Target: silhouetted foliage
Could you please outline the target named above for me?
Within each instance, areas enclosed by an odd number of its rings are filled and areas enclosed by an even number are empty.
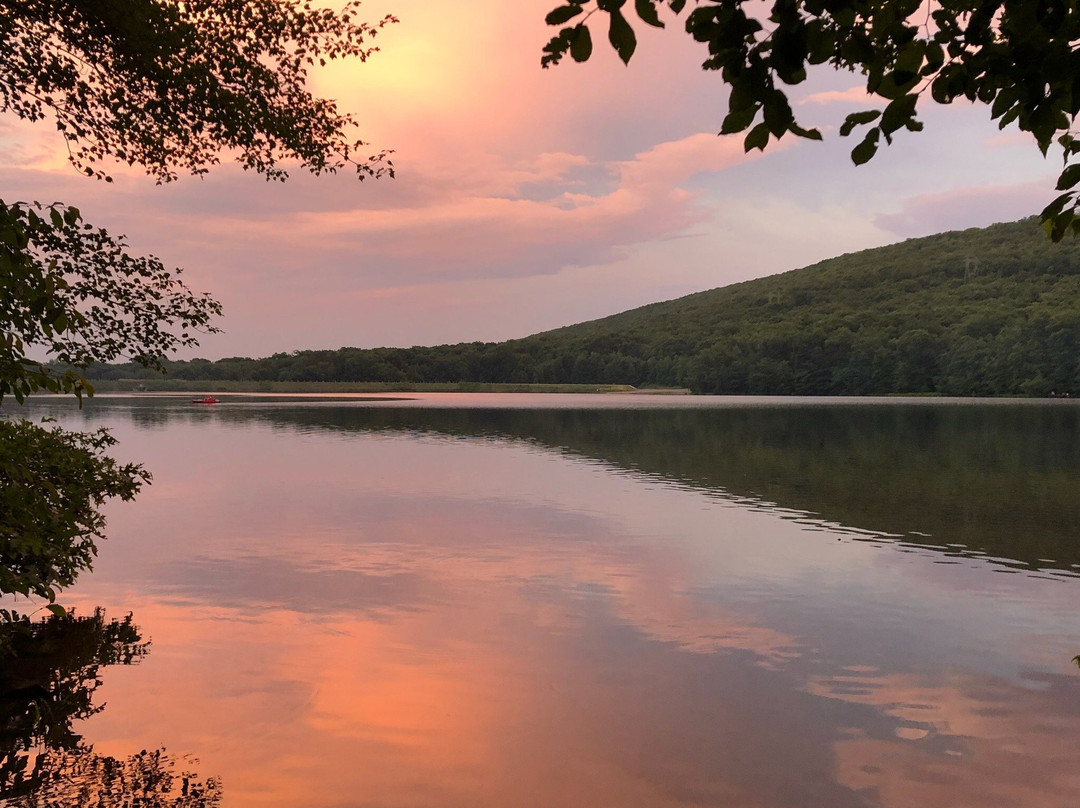
[[[70,432],[57,428],[48,429],[23,421],[0,421],[0,594],[34,595],[54,602],[58,589],[73,583],[79,572],[90,568],[97,551],[94,539],[102,539],[105,520],[99,508],[108,497],[130,500],[151,476],[139,466],[119,463],[102,453],[115,442],[105,429],[87,433]],[[0,610],[0,623],[12,616],[9,610]]]
[[[213,777],[204,781],[161,750],[143,750],[123,760],[96,754],[76,730],[75,723],[101,712],[104,705],[94,703],[103,667],[136,664],[149,650],[130,614],[121,620],[109,619],[98,609],[92,616],[82,617],[71,614],[36,622],[24,617],[0,625],[0,802],[11,808],[39,806],[78,806],[82,808],[203,808],[220,804],[220,785]]]
[[[179,4],[157,0],[0,0],[0,110],[31,122],[51,117],[66,143],[71,164],[88,175],[109,178],[99,164],[107,158],[142,167],[159,181],[173,180],[180,169],[201,175],[227,151],[245,167],[279,180],[288,175],[281,163],[293,161],[315,174],[353,165],[361,178],[393,171],[383,152],[363,157],[354,117],[307,90],[309,70],[330,60],[350,57],[365,60],[373,50],[368,42],[395,18],[388,16],[373,25],[357,20],[358,3],[347,3],[339,12],[285,0],[199,0]],[[221,308],[207,297],[193,296],[157,259],[128,256],[123,241],[82,223],[80,212],[64,206],[0,202],[0,397],[9,392],[20,398],[36,389],[82,393],[84,386],[76,373],[53,379],[25,355],[27,350],[50,350],[57,361],[78,367],[91,361],[110,362],[123,354],[154,367],[170,349],[195,344],[194,330],[204,329]]]
[[[352,166],[361,179],[393,172],[385,152],[367,153],[354,117],[308,89],[309,71],[333,59],[369,57],[372,39],[393,17],[370,24],[357,20],[358,3],[349,2],[337,11],[285,0],[0,0],[0,111],[31,122],[52,118],[76,170],[107,181],[106,160],[142,167],[159,182],[171,181],[182,171],[201,175],[225,153],[269,179],[285,179],[290,163],[316,174]],[[87,364],[127,357],[149,368],[160,368],[163,356],[177,347],[194,345],[221,307],[208,297],[192,294],[158,259],[130,256],[123,240],[84,223],[75,207],[0,202],[0,403],[7,394],[20,401],[35,390],[93,394],[79,370]],[[148,476],[136,466],[118,466],[100,453],[111,441],[103,432],[83,436],[30,426],[0,423],[5,439],[0,462],[0,499],[9,506],[0,513],[0,590],[49,597],[90,564],[103,523],[97,509],[108,496],[129,499]],[[65,366],[58,374],[29,355],[33,350]]]
[[[179,279],[179,270],[169,271],[156,259],[128,255],[124,241],[83,223],[78,210],[64,206],[6,205],[0,202],[0,319],[0,401],[8,394],[20,401],[37,389],[80,394],[87,390],[84,379],[74,370],[93,362],[110,362],[123,355],[149,367],[159,367],[164,355],[179,347],[196,345],[195,332],[217,330],[209,325],[211,318],[220,313],[220,306],[207,296],[192,294]],[[51,375],[43,363],[26,357],[30,346],[70,366],[63,374]]]
[[[99,163],[108,158],[143,167],[161,182],[175,178],[178,169],[202,174],[228,150],[245,167],[279,180],[288,175],[281,162],[294,161],[314,174],[352,165],[362,178],[391,170],[384,153],[363,154],[366,144],[355,136],[356,118],[339,110],[333,101],[314,96],[307,87],[309,70],[330,60],[350,57],[365,60],[373,50],[368,42],[394,18],[388,16],[373,25],[357,20],[359,2],[349,2],[338,12],[288,0],[188,0],[182,4],[160,0],[1,0],[0,17],[0,110],[31,121],[52,118],[67,144],[72,165],[89,175],[106,176]]]
[[[729,87],[728,112],[719,129],[722,134],[745,132],[745,150],[760,149],[788,134],[820,141],[821,131],[799,125],[786,88],[803,83],[815,65],[862,75],[868,99],[884,106],[849,114],[838,130],[845,137],[858,129],[866,133],[850,155],[857,165],[871,160],[882,142],[889,143],[902,130],[917,132],[924,128],[917,115],[919,102],[949,104],[958,99],[987,104],[1000,129],[1012,125],[1031,135],[1044,155],[1056,144],[1061,150],[1065,165],[1057,189],[1065,192],[1043,210],[1044,225],[1056,241],[1068,231],[1080,232],[1078,191],[1080,163],[1070,163],[1080,150],[1072,131],[1080,106],[1080,66],[1075,57],[1075,44],[1080,38],[1080,13],[1074,5],[1036,0],[938,0],[929,6],[918,0],[697,0],[686,14],[684,30],[708,52],[702,69],[716,71]],[[577,62],[587,61],[593,52],[591,28],[604,30],[610,44],[625,64],[632,58],[638,41],[623,0],[570,0],[547,14],[548,25],[563,26],[544,49],[543,66],[557,64],[567,53]],[[688,6],[686,0],[634,0],[635,16],[646,25],[662,28],[661,8],[679,16]]]

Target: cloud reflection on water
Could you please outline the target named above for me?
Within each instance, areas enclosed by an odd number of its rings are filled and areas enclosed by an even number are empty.
[[[113,510],[113,537],[81,596],[134,609],[153,633],[155,653],[136,671],[116,671],[105,684],[109,709],[90,723],[99,747],[127,749],[160,737],[173,749],[193,749],[226,783],[229,806],[372,805],[506,805],[985,806],[1004,793],[1019,803],[1065,807],[1079,795],[1080,694],[1063,650],[1080,643],[1074,624],[1075,581],[995,575],[984,561],[942,567],[940,551],[852,541],[850,536],[633,473],[556,452],[539,443],[468,436],[449,439],[411,431],[297,430],[236,418],[177,422],[150,432],[116,421],[130,449],[153,459],[158,482],[134,508]]]

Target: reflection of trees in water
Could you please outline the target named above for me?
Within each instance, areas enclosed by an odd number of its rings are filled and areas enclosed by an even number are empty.
[[[88,747],[72,751],[51,751],[39,757],[34,773],[40,772],[40,778],[33,789],[8,800],[5,804],[13,808],[68,808],[202,808],[219,805],[221,796],[220,784],[212,778],[202,781],[194,773],[177,768],[182,764],[162,749],[151,751],[144,750],[123,760],[95,754]]]
[[[1080,546],[1075,539],[1080,517],[1080,408],[1069,403],[1006,405],[848,403],[844,405],[802,403],[661,409],[438,409],[344,406],[230,406],[212,414],[220,422],[245,424],[257,421],[300,432],[387,433],[520,440],[697,488],[766,504],[876,534],[875,540],[905,540],[948,555],[983,553],[1035,569],[1080,570]],[[174,419],[192,419],[196,416],[182,409],[169,411]]]
[[[162,750],[143,751],[123,759],[96,754],[72,725],[101,711],[104,705],[93,704],[103,666],[135,664],[149,651],[131,617],[110,620],[98,609],[92,616],[54,616],[38,623],[25,619],[0,625],[0,802],[11,808],[45,806],[91,808],[140,806],[144,808],[201,808],[220,804],[220,784],[214,778],[200,779],[188,766]]]

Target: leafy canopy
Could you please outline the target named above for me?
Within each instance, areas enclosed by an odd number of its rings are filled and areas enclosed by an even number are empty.
[[[334,101],[314,96],[306,87],[310,68],[347,56],[364,60],[375,50],[369,41],[395,18],[388,16],[373,25],[356,20],[358,2],[349,2],[339,12],[281,0],[0,0],[0,110],[31,121],[52,117],[68,147],[71,164],[88,175],[108,178],[97,165],[105,157],[144,167],[161,182],[176,178],[178,170],[202,174],[228,151],[245,167],[279,180],[288,176],[282,162],[294,161],[315,174],[352,165],[361,177],[393,172],[385,151],[367,155],[353,115],[341,112]]]
[[[307,90],[309,71],[329,60],[350,57],[365,60],[375,49],[369,43],[394,17],[369,24],[358,20],[355,0],[336,11],[285,0],[0,0],[0,111],[28,121],[52,120],[66,145],[71,164],[86,175],[108,180],[104,160],[142,167],[159,182],[173,181],[182,171],[200,175],[226,155],[269,179],[284,180],[293,165],[317,174],[353,167],[360,179],[394,173],[387,152],[370,153],[358,135],[356,118]],[[36,390],[92,395],[92,389],[74,369],[56,374],[44,363],[45,355],[75,369],[125,356],[159,369],[166,353],[193,344],[221,309],[210,297],[194,294],[156,258],[130,255],[124,240],[83,222],[75,207],[0,200],[0,404],[7,395],[20,401]],[[120,465],[103,454],[113,440],[104,432],[82,434],[0,419],[0,594],[36,595],[54,601],[57,591],[90,566],[105,523],[99,507],[108,498],[130,499],[150,476],[137,465]],[[11,610],[0,610],[0,622],[16,619]]]
[[[54,602],[58,589],[72,584],[80,570],[90,568],[97,552],[95,540],[102,538],[105,519],[98,509],[109,498],[131,499],[151,476],[139,466],[119,463],[102,453],[116,442],[104,429],[89,433],[71,432],[56,427],[49,429],[21,420],[0,421],[0,593],[42,597]],[[0,612],[0,623],[14,618],[13,612]]]
[[[0,399],[11,394],[19,401],[40,388],[53,392],[93,392],[84,379],[69,369],[60,375],[53,374],[44,362],[26,357],[29,346],[49,353],[57,363],[79,367],[125,355],[143,365],[160,368],[163,357],[176,348],[195,345],[197,332],[218,330],[209,323],[220,311],[220,305],[207,296],[191,293],[179,279],[180,270],[168,271],[157,258],[128,255],[124,241],[82,222],[78,209],[57,204],[49,206],[18,204],[8,206],[0,201],[0,348]]]
[[[388,15],[373,25],[357,20],[357,1],[335,11],[284,0],[0,0],[0,111],[34,122],[51,117],[67,146],[71,164],[88,175],[110,179],[100,165],[107,157],[142,167],[161,183],[175,179],[180,170],[202,175],[226,153],[269,179],[286,179],[291,163],[317,174],[353,165],[360,179],[394,172],[386,151],[364,156],[355,118],[306,89],[311,68],[347,56],[364,60],[375,50],[369,41],[396,18]],[[78,209],[0,201],[0,400],[10,394],[21,400],[32,391],[92,392],[81,377],[69,372],[58,378],[26,355],[31,351],[49,352],[59,362],[78,367],[126,356],[155,368],[172,349],[191,345],[221,308],[208,297],[192,294],[158,259],[130,256],[122,239],[83,223]]]
[[[563,26],[544,49],[543,66],[555,65],[568,53],[576,62],[588,61],[593,51],[591,27],[606,28],[608,41],[624,63],[630,60],[638,44],[630,16],[649,26],[664,27],[659,8],[685,17],[685,31],[708,50],[703,69],[719,71],[731,90],[720,134],[745,133],[745,150],[760,149],[787,134],[819,140],[821,131],[798,124],[786,88],[803,83],[812,66],[825,65],[863,75],[867,94],[883,103],[883,108],[850,113],[839,130],[842,136],[862,135],[850,156],[857,165],[867,162],[901,130],[919,131],[924,127],[916,112],[926,98],[945,105],[961,98],[988,104],[1001,129],[1013,124],[1033,137],[1044,155],[1057,144],[1065,165],[1057,185],[1062,194],[1043,210],[1042,222],[1055,241],[1069,231],[1080,234],[1080,163],[1070,162],[1080,151],[1073,129],[1080,106],[1080,64],[1074,43],[1080,40],[1080,4],[1034,0],[938,0],[928,5],[915,0],[696,0],[689,11],[686,0],[634,0],[632,16],[625,0],[570,0],[547,14],[548,25]]]

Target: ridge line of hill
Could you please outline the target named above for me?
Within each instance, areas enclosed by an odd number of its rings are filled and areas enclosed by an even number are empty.
[[[566,384],[684,387],[699,393],[829,395],[933,394],[954,395],[1017,395],[1080,394],[1080,243],[1072,240],[1054,245],[1033,219],[918,238],[821,261],[807,267],[644,306],[607,317],[498,343],[465,343],[424,347],[300,351],[258,359],[238,358],[166,362],[170,379],[191,381]],[[92,380],[151,379],[154,373],[130,364],[93,366],[86,374]]]

